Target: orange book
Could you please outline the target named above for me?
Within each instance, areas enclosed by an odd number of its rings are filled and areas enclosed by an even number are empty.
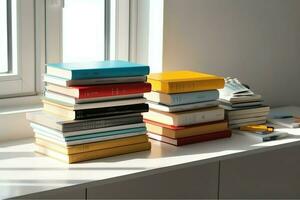
[[[160,135],[175,139],[177,138],[181,138],[193,136],[200,135],[217,132],[228,130],[228,125],[227,121],[219,121],[207,123],[199,124],[188,126],[181,126],[177,127],[164,124],[161,123],[148,120],[143,120],[146,124],[147,131]]]

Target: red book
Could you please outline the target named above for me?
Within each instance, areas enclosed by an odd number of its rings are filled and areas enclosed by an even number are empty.
[[[149,138],[177,146],[179,146],[196,143],[219,139],[224,138],[231,137],[231,132],[230,130],[226,130],[226,131],[217,132],[213,133],[205,134],[194,136],[189,137],[179,138],[176,139],[163,136],[154,134],[155,133],[148,133]]]
[[[151,91],[151,83],[138,82],[136,83],[114,84],[99,85],[83,86],[76,86],[66,87],[50,84],[46,86],[47,90],[62,94],[80,99],[91,98],[103,97],[114,96],[124,95],[137,94],[149,92]]]

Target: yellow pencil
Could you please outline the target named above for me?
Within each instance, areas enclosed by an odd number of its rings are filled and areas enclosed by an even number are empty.
[[[273,132],[274,130],[274,128],[266,125],[250,125],[241,127],[240,126],[240,130],[243,131],[258,132]]]

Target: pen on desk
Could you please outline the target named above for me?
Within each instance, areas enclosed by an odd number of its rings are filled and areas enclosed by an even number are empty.
[[[258,132],[272,132],[274,131],[274,127],[272,127],[264,125],[247,125],[249,126],[244,126],[240,127],[240,130],[243,131]]]

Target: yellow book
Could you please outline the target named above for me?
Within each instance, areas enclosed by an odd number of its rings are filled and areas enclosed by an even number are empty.
[[[115,139],[111,140],[104,141],[85,144],[68,146],[63,146],[59,144],[54,143],[54,142],[39,138],[35,138],[36,144],[58,152],[64,154],[68,154],[68,155],[98,150],[103,149],[107,149],[115,147],[124,146],[133,144],[144,143],[148,141],[148,138],[146,134],[145,135],[141,135],[124,138]]]
[[[63,154],[52,150],[42,146],[36,144],[36,152],[56,159],[67,163],[75,163],[90,160],[96,159],[113,156],[131,153],[135,152],[144,151],[151,149],[151,143],[149,142],[145,142],[143,143],[135,144],[117,147],[99,150],[92,151],[69,155]]]
[[[220,89],[224,87],[225,83],[224,78],[209,74],[202,73],[190,71],[168,71],[170,72],[155,73],[148,75],[148,81],[152,86],[152,91],[155,91],[165,93],[182,93],[187,92],[200,91]]]
[[[76,119],[76,115],[75,111],[71,110],[64,106],[57,104],[52,103],[48,101],[43,101],[43,110],[49,113],[54,114],[61,117],[66,120],[72,120]]]

